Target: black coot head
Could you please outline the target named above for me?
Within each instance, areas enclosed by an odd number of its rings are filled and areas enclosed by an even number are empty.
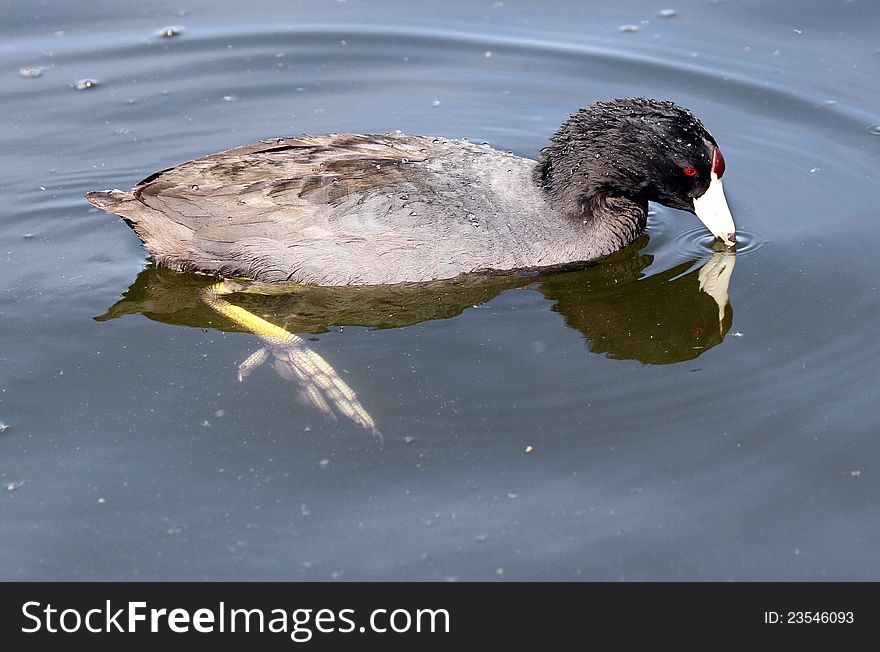
[[[720,182],[726,165],[714,138],[690,111],[671,102],[633,98],[597,102],[573,114],[553,137],[549,146],[542,151],[536,174],[537,179],[551,195],[567,203],[577,204],[587,197],[599,195],[623,196],[643,204],[654,201],[670,207],[695,213],[716,236],[728,241],[733,241],[735,230]]]

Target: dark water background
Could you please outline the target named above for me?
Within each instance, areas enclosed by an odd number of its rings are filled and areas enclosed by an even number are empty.
[[[0,2],[0,336],[0,571],[1,579],[880,579],[880,441],[877,247],[880,137],[880,5],[865,1],[496,2],[58,2]],[[701,287],[700,270],[717,258],[696,218],[657,206],[645,239],[602,265],[573,274],[401,295],[242,297],[237,302],[310,338],[309,345],[342,373],[385,434],[384,447],[349,422],[334,424],[298,399],[295,386],[263,367],[239,384],[235,369],[260,344],[198,304],[193,291],[204,279],[145,270],[146,254],[128,227],[82,200],[85,190],[130,186],[154,171],[194,157],[273,136],[337,131],[421,133],[465,137],[531,158],[570,112],[596,99],[636,95],[673,99],[695,110],[720,143],[727,160],[726,191],[742,237],[722,311]],[[153,34],[169,24],[187,28],[173,39]],[[71,86],[89,77],[98,85],[80,92]]]

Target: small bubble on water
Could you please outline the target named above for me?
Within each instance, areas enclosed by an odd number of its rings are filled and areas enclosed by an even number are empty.
[[[619,32],[630,33],[639,32],[639,26],[631,24],[627,24],[619,27]]]
[[[432,100],[431,105],[433,107],[441,106],[439,105],[441,104],[440,100]]]
[[[871,125],[867,128],[867,132],[872,135],[876,136],[880,136],[880,123],[872,125]]]
[[[491,58],[493,56],[493,52],[491,51],[488,51],[484,52],[484,57],[487,59]]]
[[[78,80],[73,86],[74,89],[80,91],[95,88],[98,84],[97,80],[89,78]]]
[[[348,44],[346,40],[340,40],[340,45],[343,47],[347,47]]]
[[[43,75],[43,69],[39,67],[33,68],[22,68],[18,71],[20,76],[26,78],[37,78]]]
[[[675,16],[677,12],[674,9],[668,8],[659,11],[657,15],[661,18],[671,18]]]
[[[162,28],[154,32],[155,36],[162,38],[172,38],[176,37],[180,35],[185,31],[184,27],[177,25],[170,25]]]
[[[226,95],[221,99],[226,102],[233,102],[237,100],[237,97],[234,95]]]

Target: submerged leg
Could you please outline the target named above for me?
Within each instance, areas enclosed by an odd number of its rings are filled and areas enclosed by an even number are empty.
[[[229,303],[223,297],[233,292],[221,282],[201,289],[199,293],[203,302],[212,309],[260,338],[266,346],[248,357],[239,367],[239,380],[243,380],[254,369],[268,360],[270,353],[275,359],[275,368],[282,377],[293,380],[299,384],[310,403],[322,412],[335,418],[334,410],[364,429],[368,430],[382,442],[382,436],[372,418],[359,402],[355,393],[324,358],[308,347],[304,339],[251,313],[243,308]]]
[[[243,382],[246,377],[249,376],[252,371],[263,364],[268,360],[271,351],[265,346],[250,355],[239,365],[238,374],[238,378],[239,382]]]

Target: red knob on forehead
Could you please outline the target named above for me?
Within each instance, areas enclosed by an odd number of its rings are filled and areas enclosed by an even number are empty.
[[[721,152],[718,147],[714,147],[714,152],[711,170],[719,179],[723,176],[725,169],[725,162]]]

